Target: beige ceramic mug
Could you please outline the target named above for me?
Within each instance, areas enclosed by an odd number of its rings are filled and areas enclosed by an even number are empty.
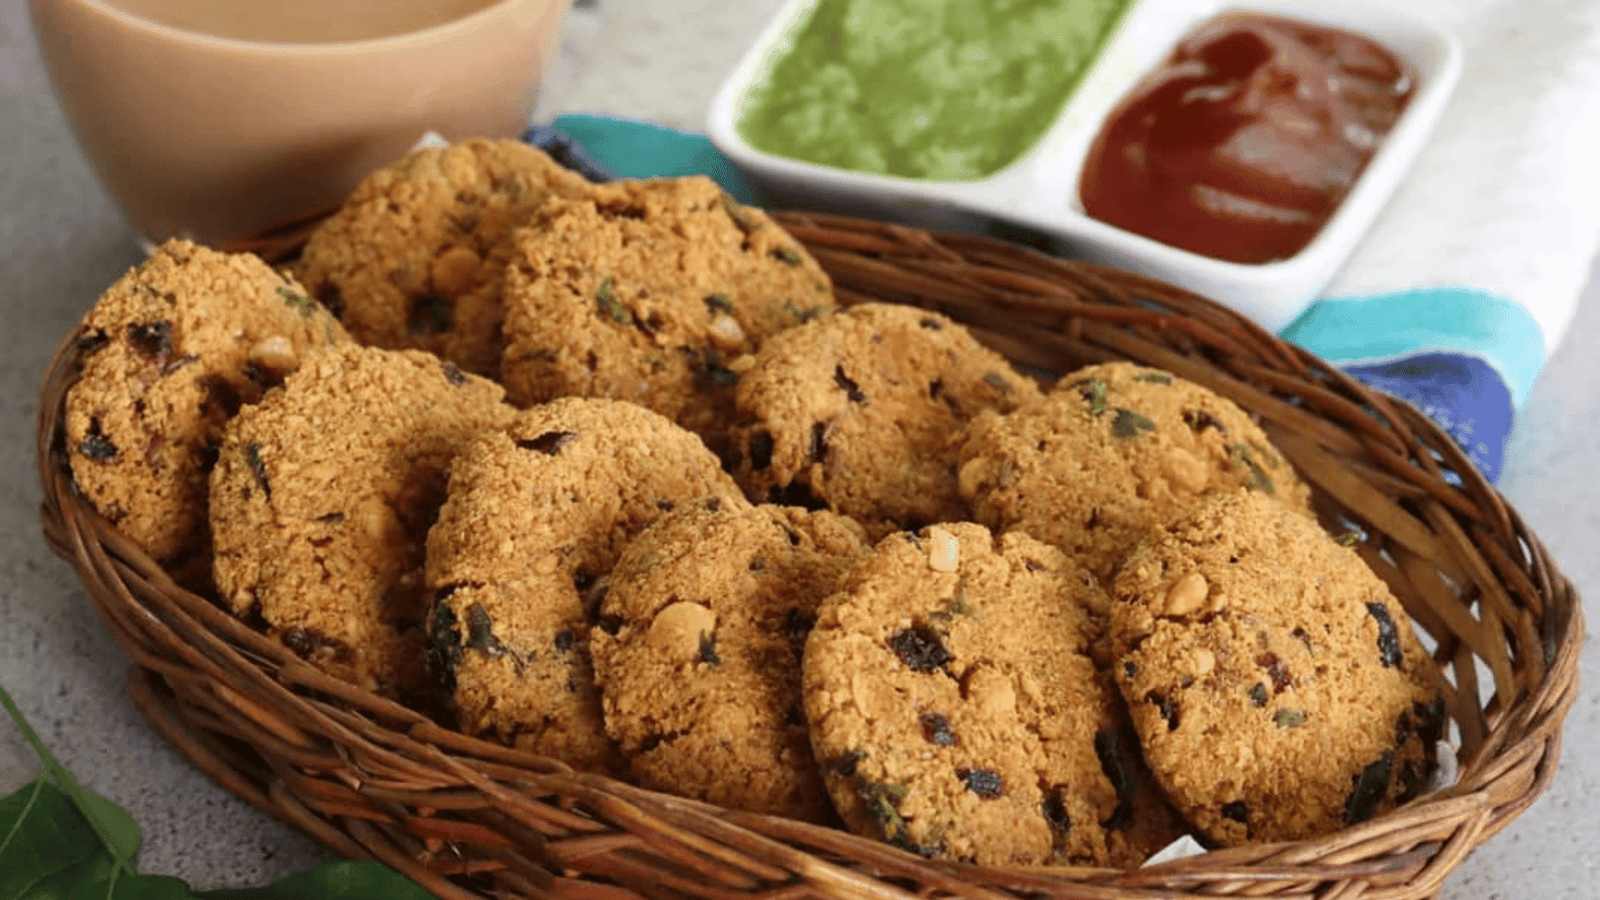
[[[561,23],[568,0],[29,0],[35,31],[58,99],[94,171],[140,237],[153,242],[179,235],[218,245],[338,202],[366,173],[399,157],[429,130],[450,139],[521,134],[549,60],[558,52]]]

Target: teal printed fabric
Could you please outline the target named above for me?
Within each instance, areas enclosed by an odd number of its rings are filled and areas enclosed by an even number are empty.
[[[756,193],[736,167],[703,135],[680,131],[637,120],[585,115],[569,115],[556,118],[550,125],[554,135],[564,135],[617,178],[639,178],[701,174],[710,176],[741,203],[758,204]],[[539,128],[529,134],[534,143],[542,145]]]
[[[1413,404],[1450,433],[1491,481],[1498,477],[1505,443],[1512,426],[1515,411],[1525,399],[1547,355],[1544,336],[1533,316],[1520,304],[1483,290],[1456,287],[1419,289],[1370,296],[1319,299],[1281,335],[1373,386]]]

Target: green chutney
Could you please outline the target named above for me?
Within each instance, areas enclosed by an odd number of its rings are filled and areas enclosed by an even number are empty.
[[[819,0],[808,20],[793,33],[792,48],[770,66],[767,79],[753,89],[738,123],[738,133],[753,147],[772,154],[855,171],[929,180],[972,180],[989,176],[1019,158],[1047,131],[1132,0]]]

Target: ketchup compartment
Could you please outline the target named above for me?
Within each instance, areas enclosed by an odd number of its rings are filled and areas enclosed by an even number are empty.
[[[1231,262],[1262,263],[1289,258],[1307,245],[1334,213],[1404,111],[1416,87],[1417,75],[1408,63],[1376,41],[1356,33],[1281,16],[1228,11],[1199,25],[1107,115],[1084,160],[1077,188],[1086,214],[1103,222],[1191,252]]]

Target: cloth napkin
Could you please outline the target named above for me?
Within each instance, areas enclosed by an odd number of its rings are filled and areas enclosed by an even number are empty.
[[[1455,30],[1465,49],[1465,72],[1432,137],[1374,227],[1324,293],[1282,335],[1363,380],[1420,408],[1451,434],[1490,480],[1497,478],[1514,415],[1572,318],[1600,241],[1600,4],[1592,0],[1411,0],[1406,9]],[[744,203],[762,199],[705,137],[636,120],[570,114],[529,132],[528,139],[589,167],[593,178],[707,173]]]

